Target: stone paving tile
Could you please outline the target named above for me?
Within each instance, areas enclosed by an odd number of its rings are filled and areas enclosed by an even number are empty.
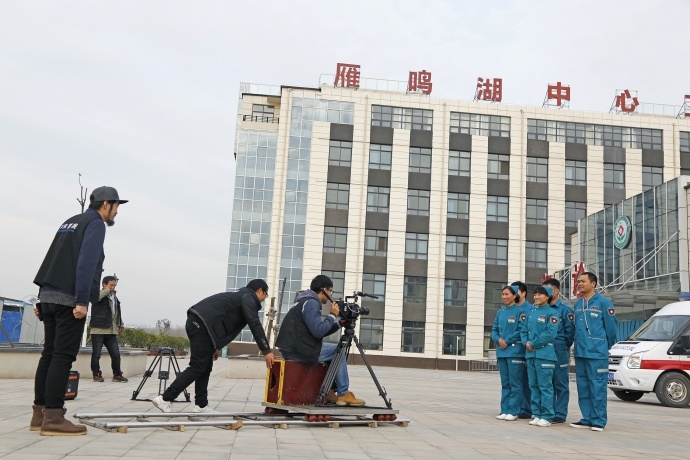
[[[183,459],[340,458],[386,459],[395,458],[498,458],[538,458],[659,459],[688,458],[690,438],[687,434],[687,410],[666,408],[660,405],[654,396],[646,396],[636,403],[625,403],[609,395],[609,424],[603,433],[572,429],[566,424],[544,429],[530,426],[524,421],[507,423],[495,419],[500,395],[500,386],[497,374],[470,373],[389,368],[375,368],[377,376],[386,388],[401,416],[413,420],[408,427],[382,426],[374,429],[367,426],[345,427],[337,429],[303,426],[283,430],[248,425],[237,431],[208,427],[198,428],[187,426],[183,433],[153,427],[130,429],[127,434],[109,433],[89,426],[86,437],[41,437],[39,433],[29,431],[33,382],[29,380],[0,380],[0,459],[51,459],[72,458],[158,458]],[[139,383],[142,376],[133,376],[129,384],[99,383],[84,379],[80,382],[79,397],[67,403],[69,417],[78,412],[158,412],[149,402],[131,401],[131,392]],[[226,360],[219,360],[211,377],[209,389],[210,404],[218,411],[262,412],[263,380],[233,380],[225,378]],[[352,389],[371,404],[383,405],[365,367],[353,365],[350,369]],[[568,422],[579,420],[575,387],[572,383]],[[150,380],[139,397],[152,397],[157,390],[158,382]],[[175,410],[190,409],[192,404],[184,402],[173,405]]]

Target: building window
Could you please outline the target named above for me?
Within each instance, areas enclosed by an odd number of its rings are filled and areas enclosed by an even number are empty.
[[[430,192],[426,190],[418,190],[408,189],[407,210],[407,215],[429,216],[430,196]]]
[[[508,253],[508,240],[504,239],[486,238],[486,264],[501,265],[507,265]]]
[[[383,230],[379,230],[365,229],[364,255],[386,257],[387,253],[387,231]]]
[[[488,154],[488,172],[487,177],[490,179],[509,179],[509,174],[510,164],[508,155],[496,154]]]
[[[680,152],[685,153],[690,153],[690,132],[681,132],[683,131],[679,132],[680,138]]]
[[[272,123],[274,122],[275,112],[275,108],[274,106],[259,104],[252,104],[252,112],[251,121],[257,122]]]
[[[384,326],[384,320],[380,319],[360,318],[359,341],[363,348],[369,350],[382,350]]]
[[[428,234],[416,233],[406,233],[405,254],[405,258],[412,259],[419,259],[426,260],[428,252]]]
[[[531,157],[527,157],[527,181],[531,182],[548,183],[548,158]]]
[[[345,273],[342,271],[334,271],[322,270],[321,274],[328,276],[332,280],[333,284],[333,294],[330,296],[335,299],[345,296],[344,285]]]
[[[346,253],[347,233],[347,227],[338,227],[326,226],[324,229],[323,252],[332,253]]]
[[[402,321],[401,351],[404,352],[423,353],[424,349],[425,329],[425,322]]]
[[[467,280],[446,279],[444,289],[444,306],[455,307],[453,306],[462,307],[467,307]]]
[[[577,227],[577,222],[586,216],[586,203],[580,202],[566,201],[565,206],[565,221],[566,227]]]
[[[452,176],[464,176],[469,177],[470,173],[471,163],[470,152],[464,151],[455,151],[451,150],[449,153],[449,159],[448,174]]]
[[[390,170],[392,162],[392,145],[370,144],[369,169],[386,170]]]
[[[327,185],[326,208],[335,209],[348,209],[350,185],[348,184],[332,183],[328,182]]]
[[[431,172],[431,148],[410,147],[409,152],[409,172],[423,173],[430,174]]]
[[[427,277],[409,276],[404,276],[404,282],[403,303],[419,303],[421,304],[426,303],[427,283]]]
[[[484,357],[488,357],[488,350],[495,350],[496,346],[492,338],[492,326],[485,326],[484,337],[484,346],[483,353]]]
[[[546,225],[548,221],[548,201],[541,199],[532,199],[528,198],[526,201],[526,223],[531,224]]]
[[[486,213],[487,217],[487,221],[508,222],[509,216],[509,197],[493,196],[489,195],[487,198],[487,209]]]
[[[444,323],[443,328],[443,355],[449,355],[464,356],[466,348],[466,336],[465,325],[452,324]]]
[[[451,133],[458,133],[484,136],[501,137],[510,137],[510,117],[505,117],[493,115],[487,115],[467,113],[451,112],[450,117],[450,127]]]
[[[571,244],[567,243],[565,245],[564,257],[565,261],[565,265],[566,267],[570,266],[572,259],[571,254],[572,256],[571,248]]]
[[[566,179],[565,181],[566,185],[571,185],[586,186],[586,161],[566,160]]]
[[[467,263],[468,245],[468,237],[462,236],[447,235],[446,240],[446,256],[445,260],[449,262],[462,262]]]
[[[485,299],[484,304],[485,308],[499,308],[502,304],[502,289],[505,285],[504,283],[492,282],[485,282]]]
[[[352,147],[352,142],[348,141],[341,141],[331,140],[329,146],[329,165],[349,167],[351,166]]]
[[[525,246],[525,266],[528,267],[547,269],[547,243],[541,242],[526,241]]]
[[[373,299],[373,301],[380,302],[385,302],[386,274],[377,274],[363,273],[363,281],[362,288],[364,292],[370,294],[374,295],[378,297],[378,299]]]
[[[647,190],[663,183],[663,167],[658,167],[642,166],[642,182],[643,190]]]
[[[662,150],[662,130],[658,129],[638,128],[578,123],[531,119],[527,119],[528,139],[544,140],[550,142],[568,143],[641,149]]]
[[[604,163],[604,187],[610,188],[625,189],[625,166],[621,164]]]
[[[378,126],[389,127],[399,129],[409,129],[431,131],[433,123],[433,111],[431,110],[372,105],[372,126]]]
[[[460,219],[469,219],[469,211],[470,199],[469,194],[462,193],[448,192],[448,201],[447,218]]]
[[[390,188],[388,187],[368,186],[367,191],[367,212],[373,212],[388,213],[389,207]]]

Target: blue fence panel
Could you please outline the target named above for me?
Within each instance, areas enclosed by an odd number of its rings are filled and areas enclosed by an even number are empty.
[[[644,320],[636,320],[634,321],[627,321],[618,323],[618,340],[621,341],[625,340],[639,328],[644,322]]]
[[[18,311],[13,311],[3,310],[1,319],[3,327],[9,335],[10,340],[14,343],[19,341],[21,331],[22,319],[22,314]],[[0,342],[8,342],[7,338],[4,333],[0,329]]]

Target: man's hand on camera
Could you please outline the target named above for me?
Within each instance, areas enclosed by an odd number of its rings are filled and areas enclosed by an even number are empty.
[[[334,315],[338,316],[340,311],[337,303],[333,302],[332,301],[330,309],[330,313],[334,314]]]
[[[38,308],[39,307],[34,306],[34,313],[36,317],[40,319],[40,312]]]
[[[76,306],[73,311],[73,314],[76,319],[81,319],[86,317],[87,316],[88,308],[86,305],[76,305]]]
[[[216,349],[213,355],[213,359],[214,361],[218,359],[220,357],[221,353],[221,351],[217,349]]]
[[[269,368],[270,369],[273,365],[275,360],[275,356],[273,352],[266,354],[264,357],[266,364],[267,368]]]

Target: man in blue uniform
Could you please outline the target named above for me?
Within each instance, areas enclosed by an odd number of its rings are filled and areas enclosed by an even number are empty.
[[[554,414],[553,405],[553,373],[557,360],[553,344],[557,333],[559,320],[557,311],[550,307],[549,302],[553,293],[549,286],[537,286],[534,292],[535,307],[528,312],[526,322],[521,329],[521,338],[526,350],[526,357],[531,395],[531,410],[534,417],[529,423],[536,426],[543,427],[551,426]]]
[[[518,416],[519,419],[533,419],[531,409],[531,392],[528,379],[528,373],[524,371],[522,381],[522,389],[523,395],[520,406],[520,413]],[[525,312],[529,312],[533,307],[530,303],[526,301],[527,289],[526,285],[521,281],[515,281],[510,285],[518,289],[519,302],[516,303],[518,307],[522,308]]]
[[[570,356],[569,351],[574,339],[575,324],[574,323],[574,315],[572,309],[560,301],[560,282],[556,279],[551,278],[543,282],[543,286],[548,286],[552,288],[553,295],[550,304],[552,308],[558,311],[559,315],[559,325],[557,335],[554,343],[557,359],[557,363],[554,373],[553,384],[554,382],[554,417],[552,423],[556,424],[560,423],[564,423],[567,417],[569,398],[569,378]]]
[[[596,292],[597,276],[590,272],[586,272],[579,276],[577,283],[578,289],[583,295],[575,305],[575,344],[576,380],[578,392],[578,402],[582,417],[580,421],[569,424],[575,428],[589,428],[593,431],[603,431],[607,421],[607,387],[608,365],[608,351],[616,343],[617,335],[617,324],[613,304],[607,299]]]

